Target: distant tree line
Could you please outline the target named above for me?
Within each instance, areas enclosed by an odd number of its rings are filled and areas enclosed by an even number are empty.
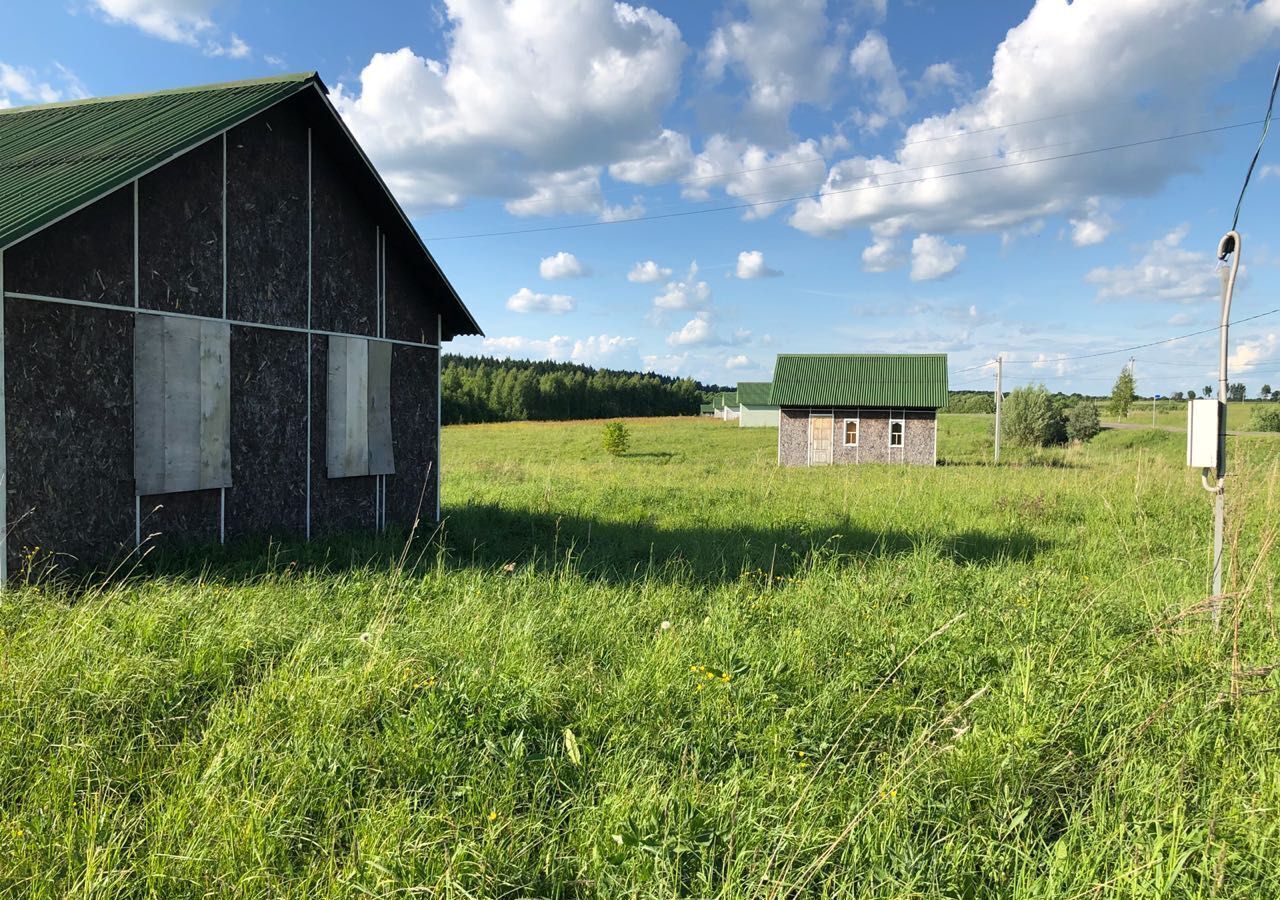
[[[579,364],[544,361],[510,360],[447,354],[443,357],[441,378],[442,424],[455,424],[531,420],[560,420],[677,415],[697,415],[705,387],[688,378],[679,379],[658,374],[593,368]]]

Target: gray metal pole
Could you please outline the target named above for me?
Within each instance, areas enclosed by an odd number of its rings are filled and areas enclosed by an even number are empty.
[[[994,462],[998,463],[1000,458],[1002,403],[1002,356],[998,356],[996,361],[997,365],[995,396],[995,426],[994,449]]]
[[[1222,282],[1223,286],[1220,328],[1218,404],[1217,489],[1215,493],[1212,592],[1212,615],[1215,628],[1219,626],[1222,607],[1223,560],[1225,525],[1225,482],[1227,471],[1226,453],[1227,441],[1228,357],[1228,329],[1231,303],[1241,255],[1241,237],[1233,230],[1222,237],[1218,249],[1218,259],[1224,261],[1231,256],[1230,267],[1223,269]]]

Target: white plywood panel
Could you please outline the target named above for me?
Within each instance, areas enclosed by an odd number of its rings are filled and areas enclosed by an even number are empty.
[[[369,410],[368,403],[369,341],[364,339],[347,339],[346,368],[345,468],[348,475],[369,475]]]
[[[326,426],[326,470],[329,478],[345,477],[346,443],[346,366],[347,362],[346,337],[330,336],[328,340],[326,359],[326,391],[327,403]]]
[[[394,462],[392,444],[390,398],[390,380],[392,353],[392,344],[386,341],[373,340],[368,342],[368,439],[369,473],[377,475],[394,474]]]
[[[230,422],[230,325],[217,322],[201,322],[200,327],[200,489],[231,487]]]
[[[161,493],[164,489],[164,319],[158,316],[138,315],[135,319],[133,358],[133,419],[135,492],[140,495]]]
[[[200,377],[200,321],[164,316],[163,352],[164,356],[164,469],[163,492],[175,492],[200,489]]]
[[[327,380],[326,460],[328,477],[335,478],[369,475],[368,427],[368,385],[369,353],[367,339],[336,336],[330,336],[328,341]]]

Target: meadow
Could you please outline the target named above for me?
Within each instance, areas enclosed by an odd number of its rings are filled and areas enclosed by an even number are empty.
[[[1006,452],[1002,466],[991,466],[988,417],[943,416],[937,468],[877,467],[779,470],[774,431],[696,419],[631,420],[631,451],[614,459],[600,449],[601,422],[459,426],[444,430],[445,520],[439,529],[327,547],[232,548],[209,557],[156,560],[87,585],[50,580],[0,594],[0,893],[17,897],[791,897],[1280,897],[1280,635],[1275,615],[1279,437],[1231,438],[1229,594],[1216,630],[1207,604],[1212,500],[1183,462],[1183,435],[1156,431],[1106,431],[1085,447]]]

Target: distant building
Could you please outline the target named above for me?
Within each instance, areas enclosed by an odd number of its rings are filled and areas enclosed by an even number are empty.
[[[737,391],[740,412],[739,427],[777,427],[779,423],[779,407],[770,403],[771,382],[739,382]]]
[[[726,421],[736,420],[739,416],[739,408],[737,392],[720,392],[717,396],[715,403],[716,411],[716,417]]]
[[[143,545],[321,537],[438,519],[440,346],[445,340],[481,331],[333,107],[319,76],[308,74],[0,111],[0,485],[0,577],[39,549],[63,566],[107,566]]]
[[[700,408],[699,415],[703,417],[713,417],[715,414],[715,407],[714,403],[701,403]]]
[[[778,463],[793,466],[871,463],[936,464],[937,410],[946,404],[948,396],[947,361],[945,354],[914,355],[902,354],[788,355],[778,355],[769,400],[779,407]]]

